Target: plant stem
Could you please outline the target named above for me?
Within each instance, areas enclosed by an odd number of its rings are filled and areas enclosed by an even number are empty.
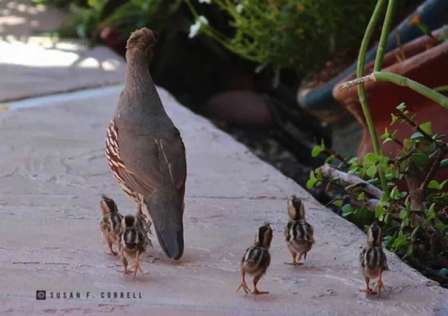
[[[381,35],[377,51],[376,56],[374,67],[374,71],[380,71],[382,68],[382,64],[385,52],[385,48],[390,30],[392,21],[392,17],[395,10],[395,8],[396,0],[389,0],[385,18]]]
[[[340,85],[338,89],[343,90],[348,89],[356,85],[361,85],[362,83],[371,81],[388,82],[394,83],[394,84],[407,87],[426,97],[444,107],[448,109],[448,97],[415,81],[400,75],[394,73],[388,72],[374,72],[372,74],[352,80]],[[445,87],[448,91],[448,86]],[[439,91],[442,90],[440,86]]]
[[[429,170],[423,182],[420,186],[420,189],[423,193],[426,198],[426,193],[427,187],[429,183],[433,178],[439,168],[441,161],[442,163],[443,158],[447,151],[445,149],[439,148],[438,147],[436,156],[432,163],[432,165]]]
[[[357,70],[357,77],[360,78],[364,76],[364,69],[365,57],[370,39],[380,15],[382,9],[385,3],[385,0],[378,0],[371,18],[368,25],[362,41],[358,57]],[[368,103],[366,98],[364,85],[360,84],[358,87],[359,100],[361,104],[367,124],[370,135],[373,143],[375,154],[382,157],[382,153],[372,117],[370,111]],[[387,200],[389,197],[389,192],[383,169],[379,168],[378,172],[380,179],[382,189]],[[387,33],[383,28],[382,33]],[[385,46],[385,41],[383,41],[382,45]],[[382,46],[381,50],[385,50]]]
[[[448,92],[448,85],[444,85],[446,86],[440,86],[433,89],[434,91],[441,92]]]
[[[374,72],[373,75],[375,81],[384,81],[393,83],[401,86],[405,86],[430,99],[448,109],[448,98],[442,94],[419,83],[415,81],[397,74],[389,72]]]

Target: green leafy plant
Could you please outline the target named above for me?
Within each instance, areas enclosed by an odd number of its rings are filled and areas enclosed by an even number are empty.
[[[87,7],[85,7],[75,3],[70,3],[70,11],[73,17],[73,25],[75,26],[77,34],[80,38],[86,40],[90,47],[92,46],[98,41],[100,28],[99,27],[102,20],[104,9],[106,5],[109,0],[87,0]]]
[[[329,161],[339,160],[338,164],[326,164],[312,172],[306,187],[310,188],[324,184],[341,188],[333,202],[340,210],[341,215],[361,226],[369,225],[374,219],[381,222],[386,233],[385,246],[434,279],[444,284],[448,284],[445,269],[448,263],[448,193],[446,189],[448,180],[439,183],[434,178],[437,171],[447,167],[448,143],[445,135],[433,133],[431,122],[417,123],[416,116],[409,111],[404,103],[397,105],[395,113],[391,113],[391,130],[387,129],[381,137],[377,136],[364,90],[363,83],[372,80],[389,82],[407,87],[427,97],[444,107],[448,107],[448,98],[442,94],[419,83],[396,74],[381,71],[384,49],[390,26],[390,22],[395,6],[395,0],[389,0],[373,73],[364,77],[364,66],[365,54],[372,31],[387,0],[379,0],[375,8],[363,39],[359,53],[357,79],[341,85],[340,89],[346,89],[357,86],[361,103],[374,147],[374,153],[369,153],[361,158],[344,158],[322,144],[316,146],[311,154],[316,155],[327,154]],[[385,143],[394,141],[401,149],[394,155],[383,155],[380,145],[380,138]],[[405,139],[398,139],[397,131],[402,123],[408,125],[415,131]]]
[[[195,17],[197,23],[202,20],[201,27],[196,29],[215,39],[232,52],[260,64],[259,71],[270,65],[275,69],[290,68],[299,73],[318,70],[335,53],[356,43],[362,35],[362,27],[367,22],[369,13],[374,5],[375,1],[311,0],[280,0],[276,1],[248,0],[235,1],[219,0],[199,1],[218,6],[230,19],[231,34],[227,35],[213,27],[197,11],[190,0],[185,0]]]

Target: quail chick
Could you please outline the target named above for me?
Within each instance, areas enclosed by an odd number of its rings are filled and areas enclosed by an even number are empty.
[[[313,226],[306,222],[305,217],[305,210],[302,201],[294,195],[293,195],[288,203],[288,222],[284,230],[285,239],[289,250],[293,258],[293,262],[287,264],[298,266],[304,264],[299,262],[303,256],[306,259],[307,254],[311,249],[314,242],[314,231]]]
[[[118,247],[119,239],[119,233],[121,228],[121,224],[123,217],[118,211],[115,201],[103,195],[100,204],[102,214],[102,218],[100,222],[100,228],[102,232],[103,237],[110,250],[109,255],[117,256],[119,254],[113,250],[113,245]]]
[[[143,219],[140,209],[136,216],[132,215],[127,215],[122,219],[121,230],[119,239],[120,241],[119,248],[124,268],[124,273],[126,274],[134,272],[133,279],[135,280],[138,269],[143,274],[144,274],[140,266],[140,255],[147,250],[146,249],[148,242],[151,246],[150,240],[147,236],[146,226],[141,222],[145,220]],[[132,259],[134,262],[134,266],[130,269],[128,269],[128,264]],[[133,267],[134,271],[131,271]]]
[[[242,280],[236,292],[237,292],[242,288],[246,293],[259,294],[267,294],[270,292],[259,291],[257,287],[257,283],[266,272],[270,264],[271,258],[269,251],[270,246],[273,236],[273,232],[268,222],[258,229],[255,237],[255,241],[254,245],[246,250],[241,262],[241,272]],[[245,278],[245,273],[254,276],[253,282],[254,288],[252,292],[246,283]]]
[[[365,248],[361,252],[359,257],[362,275],[364,276],[366,284],[366,289],[362,291],[368,294],[378,294],[379,297],[384,286],[382,280],[382,273],[389,270],[385,253],[382,247],[382,232],[380,227],[374,222],[369,228],[367,234],[367,240]],[[377,283],[376,292],[370,288],[370,280],[377,279]]]

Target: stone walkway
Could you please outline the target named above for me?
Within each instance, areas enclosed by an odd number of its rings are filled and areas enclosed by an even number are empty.
[[[122,193],[109,171],[104,154],[104,140],[105,130],[114,110],[121,87],[117,86],[3,104],[0,116],[0,237],[0,315],[80,315],[89,314],[125,315],[335,315],[448,315],[448,292],[408,267],[392,254],[388,254],[391,271],[385,274],[384,280],[387,291],[382,299],[368,298],[358,291],[365,285],[358,271],[358,255],[365,240],[365,234],[353,225],[326,209],[295,183],[250,153],[247,148],[216,128],[212,124],[181,106],[164,89],[159,89],[162,100],[174,122],[180,128],[187,149],[188,169],[185,220],[186,252],[180,263],[169,262],[163,255],[156,241],[143,259],[143,268],[147,274],[133,282],[131,277],[118,272],[121,268],[119,260],[106,255],[99,229],[100,212],[99,207],[100,194],[106,194],[115,199],[122,213],[134,213],[137,207]],[[239,263],[245,249],[252,244],[256,228],[268,220],[274,229],[271,267],[260,283],[260,289],[271,291],[269,295],[257,297],[234,293],[240,281]],[[317,242],[305,265],[297,268],[283,264],[291,259],[281,235],[286,218],[286,200],[294,193],[305,201],[309,221],[315,226]],[[20,92],[5,99],[39,95],[35,78],[23,74],[20,65],[30,60],[25,58],[9,65],[5,59],[0,67],[9,67],[8,77],[0,70],[0,96],[14,90]],[[60,87],[47,93],[78,89],[69,73],[61,67]],[[122,81],[124,65],[122,61],[109,75]],[[80,292],[81,298],[56,298],[58,293]],[[128,292],[138,298],[113,298],[113,292]],[[47,301],[36,301],[36,290],[46,290]],[[100,86],[110,78],[99,70],[97,82]],[[27,69],[45,74],[46,70],[35,65]],[[3,84],[15,76],[16,80],[9,87]]]

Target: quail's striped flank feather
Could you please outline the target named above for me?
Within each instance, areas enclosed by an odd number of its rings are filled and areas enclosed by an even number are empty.
[[[112,120],[107,130],[106,141],[106,156],[108,161],[109,167],[112,173],[116,179],[118,183],[125,193],[135,201],[139,203],[138,197],[138,193],[132,190],[126,183],[125,179],[121,175],[126,168],[121,158],[118,143],[118,130],[114,120]]]

